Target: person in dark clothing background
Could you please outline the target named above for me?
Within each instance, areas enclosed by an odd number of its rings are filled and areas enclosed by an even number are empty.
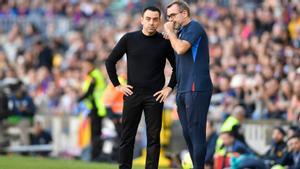
[[[48,68],[48,70],[52,70],[53,64],[53,52],[51,48],[44,44],[41,40],[37,40],[34,45],[34,49],[37,59],[37,66],[38,68],[44,66]]]
[[[276,127],[273,129],[272,138],[272,142],[271,146],[267,152],[263,157],[264,159],[268,165],[273,166],[274,164],[278,164],[282,159],[287,152],[287,148],[286,144],[284,140],[286,133],[281,127]]]
[[[288,166],[288,169],[299,169],[300,167],[300,135],[295,135],[291,137],[290,137],[287,142],[288,148],[288,153],[286,153],[282,159],[281,158],[280,164],[284,166]]]
[[[120,150],[119,169],[128,169],[132,168],[133,151],[136,132],[143,111],[144,111],[147,131],[147,148],[146,169],[157,169],[158,165],[160,149],[160,133],[162,122],[162,115],[163,103],[176,84],[175,75],[175,62],[174,53],[169,42],[163,38],[162,34],[157,32],[157,29],[160,23],[161,17],[161,13],[159,9],[155,7],[147,7],[142,11],[141,23],[143,26],[142,30],[128,33],[123,36],[112,51],[106,62],[106,66],[108,74],[114,86],[119,90],[124,93],[124,104],[122,118],[122,129],[120,145],[119,148]],[[117,60],[118,62],[126,52],[127,59],[127,74],[128,80],[127,85],[121,85],[117,78],[116,67]],[[167,58],[173,69],[170,81],[166,88],[164,86],[165,82],[164,69]]]
[[[266,166],[263,160],[259,159],[254,156],[254,152],[246,145],[242,142],[236,139],[233,132],[231,131],[227,131],[225,132],[221,132],[220,134],[220,138],[222,141],[222,146],[225,151],[224,157],[237,156],[237,157],[243,155],[244,155],[244,157],[235,161],[239,161],[238,164],[231,164],[232,167],[241,168],[241,169],[248,168],[262,169],[266,169]]]
[[[33,145],[43,145],[50,144],[52,141],[52,137],[50,133],[45,130],[42,126],[41,122],[40,121],[36,121],[34,126],[34,130],[33,133],[30,134],[30,144]],[[40,151],[40,152],[33,153],[37,155],[45,156],[49,155],[50,151]]]
[[[7,120],[9,121],[10,125],[18,127],[21,131],[20,137],[22,146],[23,145],[29,145],[30,141],[29,136],[29,130],[32,125],[32,121],[36,110],[36,107],[31,96],[28,94],[23,83],[24,82],[19,81],[13,88],[12,86],[12,91],[16,91],[9,97],[8,102],[8,107],[9,115]]]

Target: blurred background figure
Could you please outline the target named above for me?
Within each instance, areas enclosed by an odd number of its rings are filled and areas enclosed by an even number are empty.
[[[272,141],[271,146],[267,152],[263,157],[264,161],[265,160],[269,167],[280,163],[280,162],[286,154],[287,152],[287,146],[285,140],[286,133],[283,128],[279,127],[277,127],[273,129],[272,134]]]
[[[106,111],[103,102],[103,94],[106,84],[104,77],[99,69],[94,67],[94,62],[93,58],[88,58],[83,61],[82,71],[85,79],[82,88],[82,95],[78,98],[78,102],[83,101],[89,110],[89,115],[91,123],[91,160],[96,162],[99,158],[102,152],[103,141],[102,134],[102,123],[103,119],[106,115]]]
[[[289,138],[287,143],[288,147],[288,152],[283,158],[280,163],[283,166],[288,166],[289,169],[296,169],[300,168],[300,135],[295,135],[290,138]]]
[[[36,107],[34,105],[32,97],[28,95],[22,82],[18,82],[13,88],[12,90],[16,92],[10,97],[9,96],[8,105],[8,110],[10,114],[9,113],[8,121],[11,126],[17,128],[20,135],[20,144],[23,145],[29,145],[30,141],[29,134],[30,127],[32,127],[33,123],[33,119]]]
[[[50,133],[44,129],[41,122],[40,121],[36,121],[34,124],[33,130],[31,134],[30,135],[30,145],[46,145],[51,143],[52,141],[52,137]],[[33,153],[33,155],[35,155],[48,156],[51,151],[40,151],[42,152]]]

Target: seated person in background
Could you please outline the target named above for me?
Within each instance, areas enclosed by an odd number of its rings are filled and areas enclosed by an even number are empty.
[[[264,158],[266,163],[270,166],[273,166],[274,164],[278,164],[282,159],[285,154],[287,153],[286,144],[284,140],[286,133],[281,127],[276,127],[273,129],[272,138],[272,143],[270,148],[267,152],[263,157]]]
[[[8,103],[8,107],[9,115],[7,120],[12,126],[16,126],[20,129],[21,145],[29,145],[29,130],[32,125],[32,121],[35,111],[36,108],[33,102],[33,100],[28,94],[26,91],[25,87],[21,81],[15,86],[15,88],[16,89],[12,90],[16,92],[10,97],[9,98]]]
[[[34,130],[32,134],[30,135],[30,139],[31,145],[41,145],[50,144],[52,142],[52,138],[50,134],[50,133],[43,129],[41,122],[37,121],[34,126]],[[36,154],[46,156],[51,152],[49,151],[42,151]]]
[[[300,169],[300,135],[295,135],[290,138],[289,138],[287,142],[288,148],[288,153],[286,154],[285,155],[280,162],[281,165],[284,166],[288,166],[288,168],[286,169]]]
[[[243,135],[243,133],[241,133],[241,125],[243,122],[245,118],[246,113],[244,108],[241,106],[237,106],[235,107],[234,107],[231,114],[223,123],[221,127],[221,132],[231,132],[235,138],[246,145],[245,139]]]
[[[223,132],[221,133],[220,134],[220,139],[222,140],[222,144],[221,148],[223,149],[224,155],[223,157],[230,157],[234,159],[231,160],[231,167],[241,169],[247,168],[252,169],[266,169],[266,167],[262,160],[261,160],[257,158],[253,155],[253,151],[243,143],[235,138],[233,133],[231,132]],[[229,167],[227,166],[222,166],[221,168],[225,167]]]
[[[290,138],[295,135],[300,135],[300,130],[299,126],[294,125],[290,125],[287,132],[287,138]]]
[[[223,144],[222,144],[221,148],[225,150],[225,154],[234,154],[238,155],[245,154],[252,154],[253,152],[243,143],[235,138],[233,133],[231,132],[224,132],[220,133],[220,139],[221,139]]]

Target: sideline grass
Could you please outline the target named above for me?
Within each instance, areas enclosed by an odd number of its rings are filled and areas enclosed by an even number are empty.
[[[53,159],[38,157],[32,157],[16,156],[12,155],[6,156],[1,156],[0,154],[0,169],[116,169],[118,168],[117,164],[97,163],[90,163],[79,161],[73,160]],[[133,169],[142,169],[142,167],[133,167]]]

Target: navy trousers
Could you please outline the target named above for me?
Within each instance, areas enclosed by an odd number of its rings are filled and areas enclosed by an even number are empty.
[[[185,138],[193,163],[194,169],[204,169],[205,156],[206,152],[206,125],[207,115],[210,103],[212,92],[210,91],[205,91],[203,92],[194,92],[178,93],[176,99],[178,111],[179,118],[182,126],[184,138]]]

